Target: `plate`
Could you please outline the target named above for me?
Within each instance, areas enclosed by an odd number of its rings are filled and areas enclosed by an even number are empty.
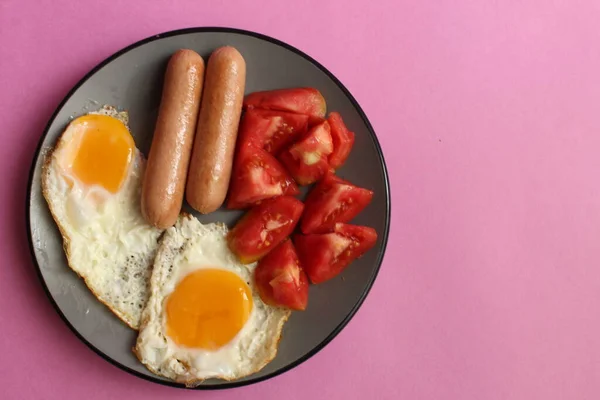
[[[379,235],[377,246],[348,267],[341,276],[323,284],[310,287],[309,306],[305,312],[294,312],[285,326],[277,357],[261,371],[248,377],[231,382],[213,379],[204,382],[196,389],[211,389],[241,386],[270,378],[297,366],[319,351],[337,335],[355,314],[371,288],[380,267],[387,242],[390,220],[390,200],[389,183],[382,151],[369,121],[354,98],[335,76],[308,55],[278,40],[252,32],[225,28],[193,28],[159,34],[131,45],[108,58],[87,74],[70,92],[60,104],[46,127],[33,160],[29,184],[27,219],[31,252],[47,295],[64,321],[79,338],[99,355],[120,368],[139,377],[165,385],[185,387],[150,373],[131,352],[137,335],[97,301],[76,274],[68,268],[62,246],[62,240],[42,195],[40,176],[44,157],[72,118],[97,109],[106,103],[129,111],[130,128],[138,148],[147,155],[160,101],[163,76],[169,57],[180,48],[194,49],[207,60],[212,50],[224,45],[232,45],[241,52],[247,63],[246,93],[277,88],[306,86],[318,88],[327,100],[328,109],[340,112],[349,128],[356,133],[356,142],[347,163],[338,171],[338,175],[358,185],[373,190],[375,194],[372,202],[352,223],[374,227]],[[203,222],[223,221],[231,226],[242,213],[223,210],[205,216],[194,214]]]

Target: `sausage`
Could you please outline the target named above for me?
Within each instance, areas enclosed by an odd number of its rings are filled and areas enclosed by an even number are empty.
[[[209,59],[207,65],[205,84],[187,181],[186,190],[186,198],[190,206],[201,213],[206,214],[217,210],[223,203],[227,193],[230,179],[235,146],[242,108],[246,74],[246,65],[243,57],[235,48],[227,46],[214,50]]]
[[[173,54],[170,59],[166,70],[160,107],[142,186],[141,207],[142,213],[147,222],[161,229],[166,229],[175,223],[182,206],[186,179],[193,143],[202,92],[204,69],[204,62],[201,56],[192,50],[182,49]]]

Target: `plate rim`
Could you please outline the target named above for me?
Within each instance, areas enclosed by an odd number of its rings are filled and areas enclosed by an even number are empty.
[[[362,305],[372,288],[381,268],[388,242],[391,222],[391,192],[388,171],[381,145],[368,118],[355,98],[340,80],[324,66],[306,53],[291,45],[273,37],[253,31],[237,28],[218,26],[208,26],[204,27],[191,27],[167,31],[144,38],[122,48],[100,62],[82,77],[67,93],[56,108],[47,123],[36,147],[29,173],[26,202],[26,222],[30,254],[39,280],[48,299],[59,316],[80,341],[100,357],[119,369],[144,380],[165,386],[193,390],[219,390],[247,386],[274,378],[291,370],[303,363],[318,353],[326,346],[348,325]],[[31,228],[31,199],[34,177],[38,160],[41,154],[42,146],[55,119],[66,103],[78,89],[102,68],[117,58],[141,46],[165,38],[193,33],[233,33],[257,38],[282,47],[304,58],[316,67],[335,83],[348,99],[356,110],[367,128],[379,157],[381,171],[383,175],[386,199],[386,216],[385,227],[382,237],[382,245],[378,251],[376,262],[376,267],[360,297],[350,311],[328,336],[323,339],[319,344],[298,359],[271,373],[242,381],[235,381],[225,382],[217,385],[211,384],[201,385],[191,388],[176,382],[162,380],[152,376],[146,375],[120,363],[103,352],[90,342],[75,328],[64,314],[52,296],[44,278],[36,255]]]

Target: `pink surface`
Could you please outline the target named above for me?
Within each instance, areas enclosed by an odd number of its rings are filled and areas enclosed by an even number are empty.
[[[289,3],[281,1],[130,1],[102,2],[1,0],[0,5],[0,136],[2,251],[0,271],[0,398],[9,399],[266,399],[595,399],[600,397],[600,49],[600,8],[597,1],[412,1],[390,0],[374,2],[315,0]],[[36,144],[48,119],[64,95],[90,68],[120,48],[152,34],[183,27],[216,25],[254,30],[282,39],[315,57],[341,79],[359,100],[378,134],[388,162],[393,194],[393,221],[387,256],[372,292],[350,325],[325,350],[294,370],[267,382],[229,391],[199,393],[166,388],[133,377],[102,360],[76,339],[50,306],[35,275],[27,246],[24,217],[27,174]]]

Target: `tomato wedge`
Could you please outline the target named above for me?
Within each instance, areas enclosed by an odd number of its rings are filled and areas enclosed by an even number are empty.
[[[261,299],[267,304],[275,306],[285,307],[296,310],[305,310],[308,302],[308,279],[300,264],[295,248],[290,240],[287,239],[262,258],[259,262],[254,272],[254,278]]]
[[[263,134],[263,148],[268,152],[272,154],[277,154],[283,148],[289,145],[306,133],[309,119],[308,115],[296,114],[287,112],[256,109],[249,111],[271,122]]]
[[[355,136],[353,132],[350,132],[344,123],[340,114],[336,112],[329,113],[328,121],[331,129],[331,133],[333,144],[333,151],[328,157],[329,164],[334,170],[339,168],[344,164],[350,153],[355,140]]]
[[[339,223],[334,226],[334,232],[323,234],[295,235],[294,240],[301,264],[312,282],[316,284],[324,282],[333,278],[339,274],[353,261],[361,256],[375,245],[377,238],[377,233],[373,228]]]
[[[247,264],[259,260],[292,233],[302,213],[304,206],[302,202],[290,196],[282,196],[269,199],[250,209],[237,223],[229,233],[227,238],[230,250],[236,254],[242,263]]]
[[[227,209],[239,209],[246,208],[266,199],[282,195],[294,196],[300,193],[297,185],[280,163],[271,155],[264,150],[247,144],[240,144],[234,161],[228,194]]]
[[[247,110],[241,120],[238,136],[238,143],[243,146],[248,145],[261,148],[272,154],[276,154],[283,148],[294,142],[297,138],[303,135],[307,130],[308,120],[309,116],[280,111],[274,111],[258,109]]]
[[[329,123],[325,121],[315,126],[300,140],[291,146],[290,147],[290,153],[296,158],[312,158],[313,154],[328,155],[333,152],[333,145]],[[307,159],[305,162],[310,163]]]
[[[279,160],[283,164],[294,179],[300,186],[309,185],[319,180],[329,169],[329,165],[326,156],[320,156],[313,165],[307,165],[297,160],[285,149],[279,156]]]
[[[373,196],[373,191],[358,187],[338,177],[329,171],[325,176],[309,193],[305,201],[305,211],[302,216],[301,229],[303,233],[324,233],[332,231],[336,223],[341,222],[348,222],[358,215],[370,202]]]
[[[247,95],[244,100],[244,106],[246,109],[257,108],[272,110],[287,111],[295,113],[308,115],[309,117],[317,119],[325,117],[326,109],[326,103],[324,98],[320,92],[314,88],[289,88],[275,90],[256,92]]]
[[[263,148],[265,140],[265,133],[270,129],[271,123],[270,119],[264,118],[253,110],[249,110],[243,114],[238,131],[237,146],[239,148],[250,146],[250,147]]]
[[[333,144],[328,121],[324,122],[311,128],[304,137],[279,154],[279,159],[284,165],[297,182],[301,185],[308,185],[320,179],[329,170],[328,155],[332,153],[333,149]]]

